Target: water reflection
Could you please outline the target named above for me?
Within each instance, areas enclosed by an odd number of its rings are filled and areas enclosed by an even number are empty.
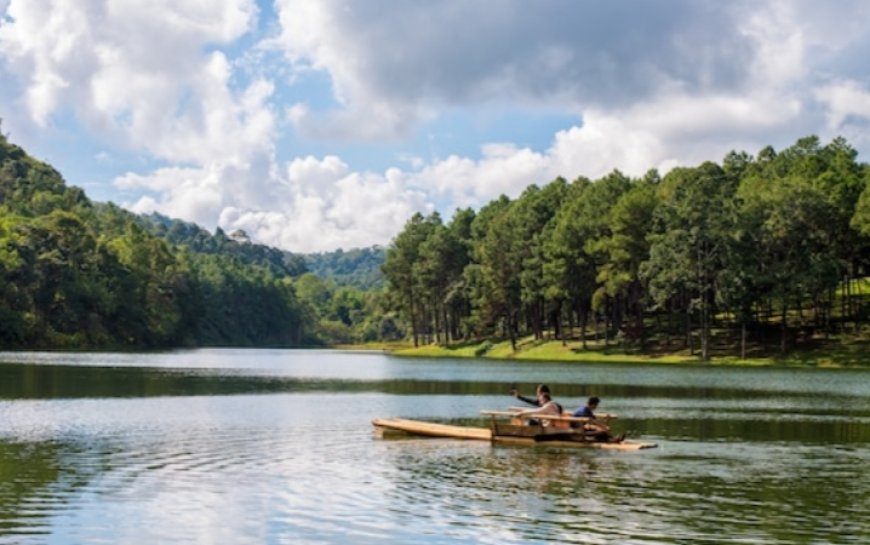
[[[60,447],[55,444],[29,444],[11,443],[0,441],[0,535],[31,535],[49,532],[43,520],[51,514],[51,502],[46,502],[44,498],[56,495],[60,492],[56,487],[61,475],[59,467]]]
[[[870,541],[870,447],[870,384],[837,373],[816,375],[830,391],[826,396],[812,396],[807,375],[737,373],[717,387],[688,368],[684,380],[665,385],[655,369],[645,385],[638,368],[629,368],[630,378],[587,372],[575,383],[576,368],[557,368],[550,376],[534,364],[488,377],[476,367],[466,377],[461,366],[450,366],[454,376],[414,363],[388,374],[389,363],[366,357],[379,370],[352,370],[343,379],[323,361],[324,372],[254,365],[244,350],[239,367],[194,365],[181,357],[176,367],[106,366],[77,363],[0,363],[0,544],[61,543],[442,543],[763,543],[865,543]],[[547,447],[492,446],[487,443],[421,439],[379,440],[372,437],[370,419],[381,416],[399,416],[480,425],[479,410],[516,403],[504,393],[518,375],[550,382],[565,405],[579,404],[591,391],[604,396],[606,408],[622,415],[617,425],[661,446],[653,451],[618,453]]]
[[[466,376],[462,367],[454,368],[453,376],[442,378],[333,378],[317,376],[287,376],[287,369],[261,370],[214,368],[111,367],[56,364],[0,363],[0,399],[42,399],[96,397],[133,397],[187,395],[217,395],[325,391],[350,392],[377,392],[408,395],[505,395],[519,383],[509,380],[481,380]],[[587,396],[593,394],[607,398],[695,399],[709,403],[715,401],[738,401],[745,406],[788,393],[789,397],[800,399],[800,407],[816,414],[824,414],[830,395],[821,397],[818,391],[780,391],[782,384],[774,381],[767,390],[761,388],[749,389],[725,386],[715,387],[684,383],[677,385],[646,385],[586,382],[578,383],[548,381],[558,398],[579,403]],[[870,416],[870,404],[866,399],[870,386],[859,380],[857,392],[840,391],[834,397],[857,396],[859,403],[854,406],[855,416]],[[847,389],[856,387],[855,381],[845,376],[841,385]],[[534,391],[535,383],[520,383],[526,392]],[[843,404],[836,402],[838,410]],[[734,369],[737,374],[745,371]]]
[[[739,457],[714,455],[717,445],[703,443],[703,454],[671,456],[653,452],[638,456],[616,456],[551,449],[501,448],[470,456],[458,447],[443,447],[435,452],[406,449],[393,460],[398,472],[408,477],[395,493],[395,510],[414,509],[416,504],[425,504],[428,512],[482,517],[509,542],[531,541],[573,543],[595,543],[603,539],[623,543],[711,543],[746,542],[759,543],[860,542],[859,536],[867,537],[866,493],[868,481],[861,468],[868,462],[866,455],[840,459],[841,474],[824,477],[814,464],[812,449],[797,457],[780,451],[778,462],[762,450],[741,452]],[[834,511],[840,514],[833,525],[824,519]],[[427,495],[421,500],[419,483],[425,483]],[[474,506],[474,513],[467,513],[468,506]]]

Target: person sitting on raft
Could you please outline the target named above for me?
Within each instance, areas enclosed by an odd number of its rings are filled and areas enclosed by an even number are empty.
[[[624,438],[624,433],[616,437],[612,435],[610,427],[601,419],[596,416],[594,412],[600,403],[600,399],[595,396],[591,396],[588,400],[586,405],[576,410],[571,416],[590,419],[582,425],[584,430],[598,440],[613,442],[621,442]],[[572,423],[572,427],[580,427],[581,423]]]
[[[540,407],[540,397],[541,393],[545,393],[550,394],[550,390],[548,386],[544,384],[539,384],[536,388],[535,397],[533,398],[526,397],[520,394],[516,387],[512,387],[511,394],[519,400],[525,403],[533,406]]]
[[[542,394],[547,394],[547,401],[552,401],[552,396],[549,387],[545,384],[539,384],[536,389],[536,397],[533,399],[520,395],[516,388],[511,388],[511,394],[519,400],[531,405],[538,407],[543,407],[544,403],[542,400]],[[553,401],[559,409],[559,414],[562,414],[563,409],[561,405]]]
[[[538,398],[540,406],[537,408],[521,411],[515,416],[522,418],[529,416],[540,415],[562,416],[562,408],[559,404],[552,400],[548,391],[539,392]],[[541,425],[547,427],[551,425],[553,421],[549,419],[540,419],[540,421],[536,420],[529,420],[529,425]]]

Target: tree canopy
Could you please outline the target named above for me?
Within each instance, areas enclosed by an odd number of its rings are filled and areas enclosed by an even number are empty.
[[[532,186],[514,200],[501,195],[477,212],[460,209],[446,225],[438,214],[412,217],[387,250],[384,271],[394,308],[411,327],[415,343],[433,341],[447,343],[482,337],[508,338],[515,343],[518,336],[591,339],[637,345],[683,346],[707,360],[716,342],[740,332],[741,352],[745,356],[747,331],[762,343],[769,329],[778,327],[780,348],[787,351],[790,342],[864,322],[867,310],[857,305],[852,288],[855,279],[866,275],[870,260],[870,167],[857,162],[857,153],[840,137],[825,145],[811,135],[780,152],[765,147],[755,158],[744,152],[730,152],[719,165],[713,162],[673,169],[662,178],[654,169],[636,180],[616,171],[596,181],[580,178],[570,183],[560,178],[542,187]]]
[[[532,185],[514,200],[503,195],[478,209],[457,209],[447,222],[439,213],[413,215],[387,248],[356,249],[303,256],[252,242],[244,231],[211,233],[194,224],[157,215],[138,216],[110,203],[92,203],[80,189],[66,186],[59,173],[0,136],[0,348],[132,348],[205,345],[276,346],[411,339],[415,343],[453,343],[495,337],[516,341],[522,337],[637,347],[641,350],[685,349],[706,359],[717,350],[773,345],[784,351],[801,342],[862,327],[869,313],[855,286],[870,268],[870,169],[843,138],[824,144],[815,137],[802,138],[781,152],[767,146],[755,155],[734,151],[721,160],[632,178],[616,170],[597,180],[559,178],[542,186]]]
[[[302,261],[275,249],[231,239],[219,231],[212,235],[193,225],[161,218],[136,216],[112,204],[92,203],[79,188],[67,187],[57,170],[31,157],[0,134],[0,347],[59,347],[63,348],[150,347],[197,345],[293,345],[318,342],[316,320],[295,294],[293,276],[306,272]]]

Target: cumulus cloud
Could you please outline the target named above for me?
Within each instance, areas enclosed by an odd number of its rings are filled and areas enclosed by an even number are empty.
[[[25,104],[36,122],[46,125],[57,109],[69,109],[93,123],[95,128],[127,128],[128,123],[144,123],[152,117],[164,122],[177,108],[185,93],[193,93],[203,65],[202,47],[206,44],[228,43],[243,35],[251,24],[257,9],[252,0],[223,0],[207,4],[194,0],[169,0],[113,2],[102,0],[83,0],[76,2],[53,0],[12,0],[6,9],[7,21],[0,28],[0,52],[9,70],[26,83]],[[130,136],[136,144],[152,135],[136,132]]]
[[[304,127],[310,130],[339,125],[367,138],[400,134],[438,106],[510,100],[528,104],[569,104],[576,108],[599,104],[626,104],[670,81],[679,81],[692,88],[729,87],[742,79],[752,52],[741,37],[733,33],[733,11],[716,3],[683,2],[578,4],[570,2],[546,2],[531,8],[523,1],[502,1],[497,4],[451,0],[423,4],[412,0],[393,2],[386,11],[376,3],[359,2],[348,4],[334,0],[277,0],[276,5],[283,31],[280,40],[292,62],[306,61],[313,68],[328,72],[343,108]]]
[[[399,231],[407,218],[417,211],[429,212],[433,209],[425,193],[408,187],[397,170],[392,169],[383,174],[351,172],[347,165],[335,156],[328,156],[319,160],[311,156],[293,160],[287,167],[281,194],[277,195],[274,205],[252,207],[230,206],[223,208],[219,223],[229,229],[243,229],[256,240],[299,251],[319,251],[327,249],[359,247],[386,243]]]
[[[816,2],[703,2],[689,1],[580,3],[568,0],[531,3],[520,0],[492,2],[395,0],[386,10],[379,1],[275,0],[276,36],[252,37],[259,15],[255,0],[79,0],[0,0],[0,66],[20,87],[2,86],[0,97],[20,106],[2,113],[19,124],[19,110],[26,113],[34,127],[51,127],[53,120],[71,113],[88,131],[110,144],[113,161],[122,147],[160,163],[152,172],[128,172],[115,180],[116,187],[135,195],[127,205],[137,212],[157,211],[212,227],[246,230],[253,239],[299,252],[387,243],[413,212],[481,205],[502,193],[516,197],[529,183],[544,184],[557,176],[598,178],[615,168],[638,177],[648,169],[720,159],[733,148],[755,152],[764,145],[785,146],[804,134],[843,135],[861,146],[870,146],[870,89],[865,70],[870,4],[857,0],[830,5]],[[533,148],[496,138],[472,152],[447,149],[444,156],[427,156],[423,150],[403,147],[392,165],[362,169],[329,151],[297,153],[292,146],[301,142],[337,143],[408,142],[429,122],[442,120],[447,112],[471,113],[478,107],[569,115],[583,121],[555,132]],[[300,90],[312,72],[324,77],[331,97],[310,97]]]
[[[847,80],[835,82],[819,89],[816,94],[817,98],[827,106],[827,117],[829,129],[838,129],[851,120],[863,119],[870,120],[870,90],[856,82]]]
[[[344,137],[395,137],[444,106],[469,108],[486,103],[513,103],[519,108],[552,105],[582,115],[583,123],[556,133],[548,150],[537,151],[508,144],[482,144],[479,158],[456,155],[431,160],[401,175],[409,186],[419,187],[454,205],[477,205],[502,193],[514,196],[530,183],[544,183],[559,175],[599,177],[616,167],[633,176],[655,167],[665,170],[676,165],[719,159],[733,149],[753,152],[768,144],[783,146],[805,134],[843,130],[845,120],[862,115],[867,82],[828,86],[826,68],[847,62],[867,39],[867,3],[851,2],[834,11],[811,2],[731,3],[668,2],[649,5],[616,1],[606,5],[551,2],[529,9],[525,2],[504,1],[494,10],[491,4],[447,1],[437,3],[395,2],[387,13],[368,3],[347,4],[330,0],[278,0],[276,4],[283,30],[280,42],[291,60],[328,73],[341,106],[324,114],[296,108],[293,122],[317,137],[340,131]],[[855,14],[844,22],[842,11]]]
[[[502,193],[514,197],[530,184],[544,184],[559,176],[572,180],[579,176],[596,179],[617,168],[629,175],[639,177],[651,168],[658,168],[662,173],[679,164],[695,164],[707,160],[717,160],[733,149],[756,152],[782,125],[801,117],[802,105],[797,99],[761,95],[757,97],[664,95],[616,112],[594,109],[586,111],[582,124],[557,132],[548,148],[543,153],[507,144],[484,145],[481,159],[453,156],[432,162],[417,171],[406,175],[409,184],[434,191],[458,206],[478,205]]]

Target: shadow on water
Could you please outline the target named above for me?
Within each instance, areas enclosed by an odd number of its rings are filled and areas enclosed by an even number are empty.
[[[797,406],[767,405],[770,392],[706,387],[559,384],[555,386],[563,398],[582,398],[590,390],[609,399],[619,398],[641,400],[642,408],[635,405],[633,418],[620,420],[617,426],[635,436],[719,440],[731,439],[797,441],[810,443],[838,441],[870,443],[870,406],[844,399],[833,408],[816,407],[811,394],[792,392],[787,397],[800,400]],[[254,375],[219,369],[176,369],[133,367],[91,367],[56,365],[0,364],[0,400],[33,399],[133,398],[293,393],[379,393],[415,396],[445,395],[450,396],[501,396],[513,385],[496,381],[452,381],[405,379],[382,379],[374,380],[306,378]],[[463,419],[462,424],[488,425],[484,419]],[[657,407],[650,400],[664,400],[665,407]]]
[[[68,458],[68,446],[55,442],[19,443],[0,441],[0,535],[36,535],[49,533],[46,520],[73,492],[86,484],[88,480],[71,467]]]
[[[146,367],[115,367],[67,365],[38,365],[0,362],[0,399],[124,398],[131,397],[218,395],[307,392],[375,392],[402,395],[505,395],[518,384],[513,382],[477,380],[389,379],[345,379],[289,377],[276,374],[257,374],[235,369],[198,369]],[[766,399],[771,392],[739,388],[662,385],[550,383],[559,398],[585,398],[591,392],[603,397],[613,397],[729,400]],[[809,399],[818,395],[812,392],[788,392],[789,397],[803,397]],[[534,383],[519,385],[526,393],[534,391]]]

